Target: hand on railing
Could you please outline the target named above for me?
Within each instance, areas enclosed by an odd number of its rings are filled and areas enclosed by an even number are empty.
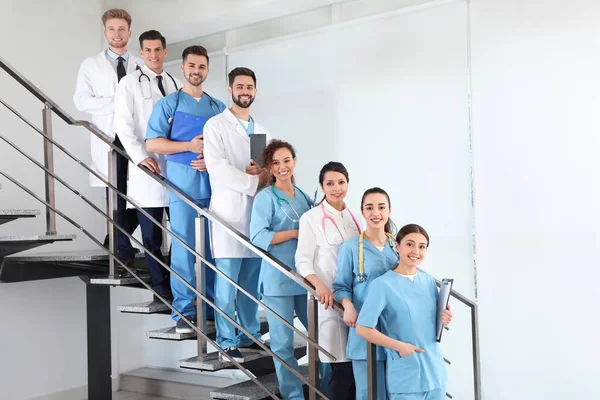
[[[326,310],[330,307],[333,307],[334,302],[335,298],[331,290],[324,284],[321,281],[319,284],[315,285],[315,287],[317,294],[317,298],[319,302],[323,305]]]
[[[352,303],[347,297],[342,300],[342,305],[344,309],[343,316],[344,323],[351,328],[356,328],[356,322],[358,318],[358,313]]]
[[[147,168],[151,172],[160,174],[161,172],[160,167],[158,163],[154,158],[150,157],[147,158],[140,162],[140,166],[141,165]]]

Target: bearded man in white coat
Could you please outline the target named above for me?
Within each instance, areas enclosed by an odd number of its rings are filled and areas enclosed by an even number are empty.
[[[269,140],[269,135],[266,129],[255,121],[250,114],[250,107],[256,95],[256,76],[252,70],[238,67],[229,72],[229,91],[233,102],[232,107],[209,120],[204,127],[204,154],[212,190],[210,210],[243,234],[249,237],[249,225],[254,195],[268,183],[269,173],[257,165],[250,157],[250,134],[266,134]],[[210,231],[212,253],[217,268],[254,296],[258,297],[258,280],[262,260],[222,229],[212,223]],[[215,305],[233,318],[256,338],[260,339],[260,325],[256,304],[219,275],[215,276]],[[262,349],[242,332],[236,333],[235,327],[220,314],[214,313],[217,333],[216,342],[231,357],[237,361],[244,361],[239,348]]]
[[[148,122],[155,104],[162,98],[176,91],[184,85],[163,69],[164,60],[168,53],[165,37],[155,29],[141,34],[139,38],[141,55],[145,64],[121,80],[118,85],[114,99],[115,109],[113,130],[118,137],[134,164],[130,164],[127,192],[128,197],[156,220],[162,221],[165,209],[168,211],[169,200],[167,190],[136,165],[144,166],[152,172],[165,175],[166,169],[165,156],[146,151],[145,139]],[[161,249],[163,241],[162,230],[140,211],[137,212],[144,247],[160,260],[164,261]],[[150,254],[146,253],[146,264],[152,280],[152,289],[165,299],[172,300],[168,271],[159,264]]]
[[[114,108],[114,96],[117,84],[126,75],[134,71],[138,65],[143,65],[143,60],[128,53],[127,48],[128,41],[131,36],[131,17],[127,11],[122,9],[110,9],[103,14],[102,21],[104,28],[104,35],[110,48],[101,51],[100,54],[87,58],[81,65],[78,74],[75,93],[73,98],[75,106],[79,111],[91,114],[91,123],[112,140],[115,145],[122,148],[119,138],[114,135],[113,130]],[[90,168],[104,178],[108,180],[108,155],[111,148],[101,140],[91,133],[91,150],[92,160]],[[137,215],[135,210],[127,210],[125,200],[118,195],[116,222],[129,232],[133,232],[130,226],[137,227]],[[128,238],[119,231],[118,238],[118,248],[117,255],[129,265],[133,266],[134,250]],[[127,193],[127,175],[128,161],[123,157],[117,154],[117,181],[115,185],[121,193]],[[105,184],[94,176],[90,174],[90,185],[94,187],[105,187]],[[108,236],[103,243],[108,246]],[[105,193],[108,200],[108,187]]]

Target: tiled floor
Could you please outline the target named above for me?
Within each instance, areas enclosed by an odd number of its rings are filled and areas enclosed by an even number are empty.
[[[132,392],[128,392],[118,391],[120,392],[113,393],[112,400],[176,400],[174,399],[154,396]]]

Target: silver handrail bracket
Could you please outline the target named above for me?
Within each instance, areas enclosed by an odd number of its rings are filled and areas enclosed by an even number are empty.
[[[195,221],[195,247],[197,254],[203,257],[196,256],[196,289],[201,293],[206,296],[206,289],[205,266],[201,259],[206,257],[205,235],[207,234],[205,227],[205,217],[199,214]],[[196,325],[202,332],[206,332],[207,328],[205,312],[205,305],[201,298],[197,295],[196,300]],[[202,337],[198,336],[197,339],[198,359],[201,359],[207,355],[207,341]]]
[[[53,177],[49,173],[45,173],[45,199],[51,206],[46,208],[46,231],[47,235],[54,235],[57,233],[56,228],[56,213],[50,208],[55,206],[55,182]],[[48,139],[44,138],[43,144],[44,154],[44,166],[54,174],[53,144]],[[53,134],[52,129],[52,110],[48,104],[46,104],[42,112],[43,131],[48,138],[52,139]]]

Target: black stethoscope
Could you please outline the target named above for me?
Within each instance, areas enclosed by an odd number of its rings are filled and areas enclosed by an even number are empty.
[[[138,82],[140,86],[144,99],[148,100],[152,98],[151,87],[151,81],[150,77],[146,74],[144,72],[140,66],[136,64],[136,70],[140,71],[140,74],[138,78]],[[142,77],[144,77],[147,82],[148,91],[148,95],[147,97],[144,91],[144,86],[142,83]],[[176,82],[172,76],[166,71],[164,71],[169,77],[172,81],[176,90],[178,90],[179,89]]]

